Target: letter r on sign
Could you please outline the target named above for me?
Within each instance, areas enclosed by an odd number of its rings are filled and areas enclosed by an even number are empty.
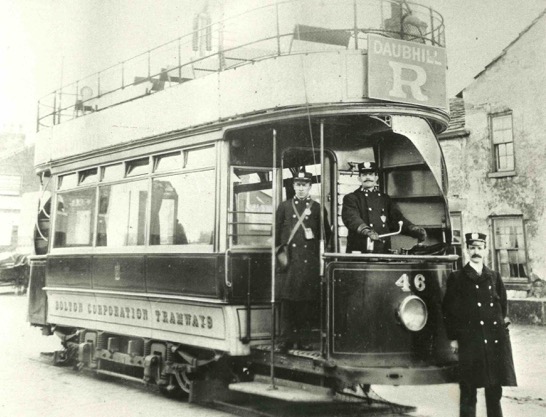
[[[427,82],[427,76],[425,70],[419,66],[393,61],[389,61],[389,65],[393,70],[393,86],[389,93],[391,96],[401,98],[407,98],[407,95],[402,87],[406,84],[410,89],[412,97],[419,101],[426,101],[430,98],[422,92],[421,87]],[[405,79],[401,77],[404,69],[408,70],[414,75],[413,79]]]

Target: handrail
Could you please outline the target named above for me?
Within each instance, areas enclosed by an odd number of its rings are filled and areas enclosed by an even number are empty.
[[[364,254],[342,253],[324,253],[323,256],[325,259],[330,258],[346,259],[365,260],[402,260],[438,262],[454,262],[459,259],[459,255],[409,255],[387,254]]]
[[[443,17],[430,7],[409,1],[393,0],[338,0],[335,6],[341,9],[346,7],[346,16],[342,13],[326,28],[316,27],[316,32],[294,33],[294,25],[310,28],[315,15],[320,19],[320,11],[328,18],[331,5],[320,0],[285,0],[263,5],[217,21],[191,31],[173,40],[162,44],[79,80],[63,86],[38,100],[37,130],[92,113],[168,88],[166,82],[176,85],[217,72],[269,58],[317,51],[317,44],[324,44],[324,32],[345,32],[349,35],[347,49],[352,38],[354,49],[365,49],[367,42],[361,41],[370,33],[444,47],[445,31]],[[274,17],[271,27],[260,27],[253,38],[247,31],[241,29],[246,22],[258,22],[262,12]],[[217,42],[212,50],[196,51],[195,40],[208,30]],[[243,38],[232,46],[227,44],[224,33],[235,33],[240,30]],[[311,10],[316,14],[312,16],[298,16],[287,9],[293,6],[300,6],[302,10]],[[81,87],[95,87],[90,97],[82,97]],[[306,41],[296,51],[292,50],[293,40]],[[243,52],[249,56],[240,57],[228,56],[237,51]],[[142,91],[135,86],[148,82],[153,83]],[[212,65],[208,68],[195,68],[199,62]],[[189,79],[182,75],[183,70],[191,71],[192,75]],[[225,60],[236,60],[232,65],[226,65]],[[166,63],[161,55],[167,53],[169,57]],[[265,49],[247,49],[252,46],[261,46]],[[132,81],[125,78],[135,76]]]

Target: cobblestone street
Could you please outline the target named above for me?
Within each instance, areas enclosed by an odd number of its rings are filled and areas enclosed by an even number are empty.
[[[23,417],[63,417],[75,413],[80,416],[90,417],[97,416],[133,417],[153,415],[157,417],[177,415],[185,416],[220,417],[228,414],[164,398],[156,391],[118,380],[101,380],[86,373],[80,373],[68,368],[53,367],[41,356],[40,352],[51,352],[59,348],[57,337],[43,337],[38,328],[31,328],[26,321],[26,297],[12,294],[0,294],[0,319],[4,326],[0,354],[5,364],[0,380],[0,415]],[[503,405],[506,416],[543,417],[546,413],[546,388],[544,382],[546,371],[546,327],[517,325],[512,327],[511,334],[519,388],[504,388]],[[458,417],[458,388],[455,384],[444,385],[413,387],[386,387],[374,386],[374,390],[380,395],[393,402],[418,406],[418,410],[410,415],[417,417]],[[484,399],[481,391],[479,398],[478,416],[485,417]]]

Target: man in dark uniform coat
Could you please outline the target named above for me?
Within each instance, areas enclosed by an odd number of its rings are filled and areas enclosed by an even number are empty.
[[[374,242],[373,253],[387,253],[390,248],[390,238],[379,239],[379,235],[395,232],[399,229],[398,221],[403,221],[402,233],[416,238],[421,242],[426,240],[426,230],[414,225],[403,216],[387,194],[378,191],[378,171],[375,162],[365,162],[358,164],[359,178],[362,186],[352,193],[346,195],[343,200],[342,217],[343,223],[348,228],[347,252],[368,252],[367,245],[367,238]]]
[[[463,269],[451,273],[447,281],[447,287],[443,303],[444,316],[448,338],[452,340],[451,344],[453,351],[459,354],[460,417],[476,417],[476,391],[478,387],[485,387],[487,417],[502,417],[502,411],[500,402],[502,395],[502,386],[517,386],[508,329],[506,291],[499,273],[487,268],[483,263],[487,254],[486,243],[486,235],[481,233],[469,233],[465,235],[470,262],[465,265]]]
[[[280,297],[282,304],[284,330],[283,334],[287,340],[284,344],[288,348],[295,343],[305,343],[302,339],[309,336],[300,331],[304,329],[308,333],[320,323],[320,240],[323,232],[327,241],[330,235],[330,230],[326,214],[324,212],[324,228],[321,232],[320,221],[321,205],[309,197],[312,175],[306,172],[299,172],[293,181],[295,197],[281,203],[276,212],[276,246],[283,244],[288,244],[290,253],[290,260],[286,274],[282,278],[280,288]],[[300,217],[303,221],[298,225]]]

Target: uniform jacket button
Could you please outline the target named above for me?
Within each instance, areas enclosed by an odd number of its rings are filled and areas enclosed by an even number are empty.
[[[372,211],[372,208],[369,208],[369,211]]]
[[[298,201],[296,199],[295,204],[298,204]]]
[[[296,243],[293,243],[292,246],[295,247],[296,247]]]
[[[368,197],[368,194],[366,192],[365,196]]]
[[[498,340],[495,340],[495,343],[498,343]]]
[[[481,307],[481,303],[479,302],[477,303],[478,307]]]
[[[487,339],[486,340],[485,338],[484,343],[487,344]]]
[[[296,215],[294,214],[291,216],[294,218],[296,218]]]
[[[492,289],[492,287],[490,286],[487,288]]]
[[[479,289],[479,285],[474,286],[477,288],[475,289]]]
[[[480,321],[480,323],[483,327],[484,324],[484,321]]]
[[[495,320],[494,325],[497,325],[497,321],[496,322]]]
[[[490,307],[493,307],[495,305],[492,303],[490,303]]]

